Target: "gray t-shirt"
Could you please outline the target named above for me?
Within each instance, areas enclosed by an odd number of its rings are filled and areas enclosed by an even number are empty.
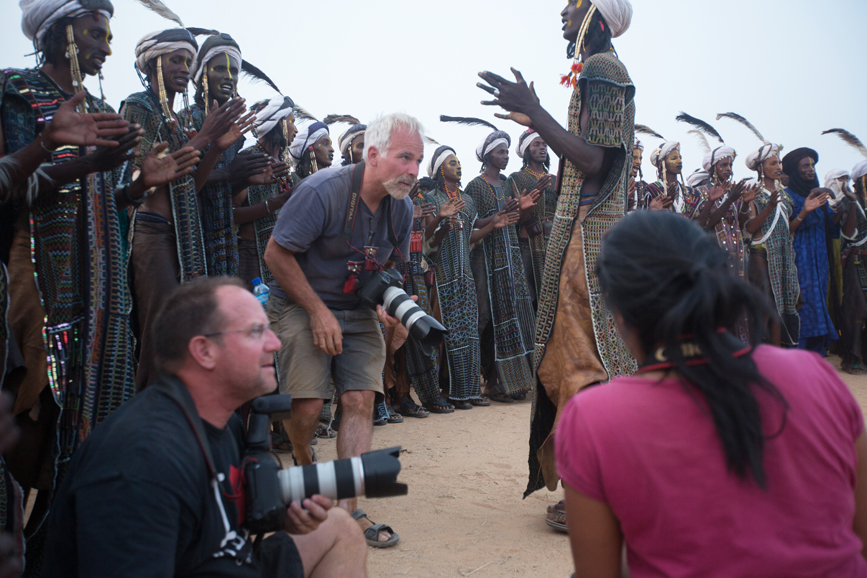
[[[308,282],[328,308],[338,310],[356,309],[362,302],[355,294],[344,294],[343,289],[349,275],[348,262],[361,262],[359,280],[362,285],[369,279],[372,273],[364,270],[364,256],[349,246],[344,231],[351,192],[352,165],[321,170],[306,178],[300,183],[288,201],[281,209],[272,237],[281,247],[293,252]],[[390,259],[400,263],[400,258],[389,240],[387,225],[387,209],[390,203],[394,231],[398,241],[398,247],[404,259],[410,259],[410,244],[413,219],[413,204],[409,198],[400,201],[384,199],[374,215],[360,198],[351,240],[351,246],[363,252],[366,246],[377,247],[375,258],[382,265]],[[273,296],[282,299],[287,296],[275,280],[270,286]]]

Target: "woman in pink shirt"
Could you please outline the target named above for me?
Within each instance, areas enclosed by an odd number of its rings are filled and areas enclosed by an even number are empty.
[[[618,578],[625,569],[622,556],[624,543],[631,577],[867,577],[867,563],[862,554],[867,528],[867,444],[860,408],[834,370],[815,353],[744,344],[729,331],[744,314],[751,320],[751,335],[761,337],[765,320],[774,313],[765,297],[728,271],[726,252],[694,224],[673,214],[637,211],[627,216],[605,239],[598,267],[599,277],[621,333],[642,369],[635,376],[618,378],[572,397],[556,428],[556,459],[565,490],[568,524],[577,577]]]

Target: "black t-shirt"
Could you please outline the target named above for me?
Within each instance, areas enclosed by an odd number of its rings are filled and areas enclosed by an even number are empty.
[[[101,424],[77,450],[51,507],[44,577],[215,577],[262,577],[264,568],[281,567],[284,571],[270,576],[303,576],[297,551],[289,535],[281,531],[265,541],[268,561],[253,555],[251,541],[239,522],[243,509],[243,493],[240,483],[242,424],[235,414],[223,431],[203,422],[220,484],[213,484],[204,454],[183,411],[167,393],[166,385],[159,382],[133,398]],[[201,420],[192,405],[192,419]]]

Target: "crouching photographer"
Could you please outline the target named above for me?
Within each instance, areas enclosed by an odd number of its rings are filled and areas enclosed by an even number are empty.
[[[106,419],[84,442],[74,456],[54,501],[48,529],[44,577],[230,576],[235,577],[366,577],[366,545],[359,527],[344,510],[332,507],[333,501],[318,494],[290,506],[282,518],[284,529],[255,544],[243,522],[248,518],[242,456],[246,445],[243,426],[235,411],[241,405],[276,389],[274,355],[280,345],[259,302],[236,278],[200,278],[179,287],[165,303],[152,328],[160,374],[153,384]]]
[[[264,258],[274,277],[268,309],[269,318],[282,343],[279,356],[280,392],[292,394],[291,419],[285,422],[298,466],[316,461],[310,446],[324,401],[332,398],[331,380],[336,388],[342,413],[337,440],[338,458],[356,457],[371,449],[372,420],[375,397],[383,394],[382,375],[386,353],[380,321],[389,333],[416,324],[411,301],[404,291],[387,293],[394,280],[385,267],[388,262],[409,259],[413,206],[408,196],[417,176],[424,150],[421,124],[408,115],[394,114],[379,118],[367,127],[363,163],[320,171],[303,179],[281,211]],[[355,510],[355,499],[339,501],[358,520],[371,547],[391,547],[400,539],[387,524],[373,524],[362,510]],[[370,307],[377,299],[376,312]]]

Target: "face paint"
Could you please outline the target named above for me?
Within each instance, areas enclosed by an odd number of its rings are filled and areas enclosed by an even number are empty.
[[[233,80],[232,74],[231,71],[231,63],[230,58],[228,53],[225,54],[226,58],[227,69],[228,79]]]

